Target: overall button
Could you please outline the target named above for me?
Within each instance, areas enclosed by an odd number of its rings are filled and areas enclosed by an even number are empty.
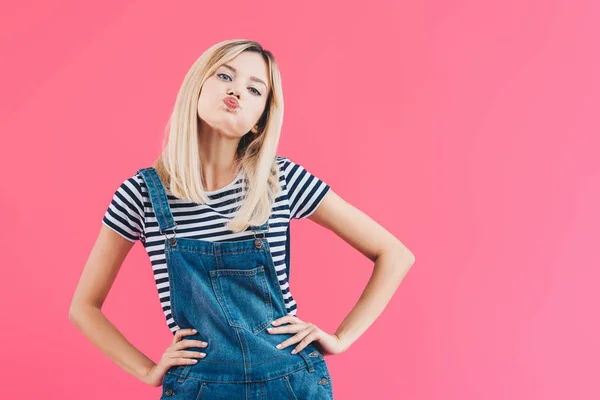
[[[169,389],[165,392],[166,396],[172,396],[176,393],[171,389]]]
[[[310,353],[309,356],[310,357],[315,358],[313,357],[318,357],[318,354],[320,354],[316,351],[314,351]]]
[[[323,385],[327,384],[328,382],[327,378],[322,378],[318,383],[318,384]]]

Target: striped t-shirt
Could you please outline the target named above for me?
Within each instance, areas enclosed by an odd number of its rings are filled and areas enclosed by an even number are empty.
[[[169,284],[165,254],[165,236],[158,231],[158,225],[145,182],[137,170],[134,175],[126,179],[116,190],[101,222],[131,242],[139,240],[143,243],[151,263],[160,301],[168,326],[173,333],[180,328],[175,322],[171,314]],[[286,157],[276,156],[276,161],[280,172],[279,179],[282,191],[273,204],[267,236],[275,268],[288,313],[296,316],[297,306],[291,294],[286,269],[286,249],[287,229],[292,218],[300,219],[308,217],[314,212],[329,189],[329,185]],[[215,191],[207,192],[209,200],[205,205],[179,199],[166,190],[167,199],[177,226],[177,235],[181,237],[211,241],[245,240],[255,236],[251,230],[234,233],[225,227],[225,223],[235,215],[235,211],[241,204],[241,194],[245,174],[241,171],[231,183]]]

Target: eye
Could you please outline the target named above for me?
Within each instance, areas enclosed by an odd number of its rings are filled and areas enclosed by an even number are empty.
[[[255,95],[260,96],[262,95],[261,92],[256,89],[252,87],[248,88],[251,89]],[[228,75],[224,73],[220,73],[216,75],[219,76],[224,76],[230,79],[231,81],[231,77]],[[221,79],[223,79],[222,77]]]

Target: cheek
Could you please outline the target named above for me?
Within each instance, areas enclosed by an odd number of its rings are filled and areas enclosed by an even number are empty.
[[[200,110],[207,109],[213,107],[214,107],[214,102],[212,98],[211,97],[210,93],[204,92],[202,92],[198,100],[198,109]]]
[[[215,96],[212,96],[207,93],[206,94],[202,93],[198,101],[197,113],[199,117],[205,120],[213,120],[218,119],[224,117],[220,114],[224,111],[223,108],[224,104]]]
[[[218,93],[219,93],[218,87],[213,84],[209,78],[205,83],[200,93],[198,101],[198,108],[207,109],[213,109],[219,105],[219,97]]]
[[[257,102],[249,111],[250,117],[253,121],[253,123],[256,123],[259,119],[265,110],[265,106],[266,107],[264,102]]]
[[[201,96],[198,101],[197,112],[200,117],[203,117],[206,112],[205,111],[206,107],[204,103],[206,102],[204,100]]]

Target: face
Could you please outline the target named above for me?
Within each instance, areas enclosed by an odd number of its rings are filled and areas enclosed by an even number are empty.
[[[240,138],[251,130],[256,134],[256,125],[264,110],[269,92],[268,71],[267,64],[260,54],[252,52],[243,52],[234,59],[219,66],[215,73],[206,80],[201,91],[198,104],[198,117],[213,129],[231,137]],[[231,109],[223,100],[227,97],[237,98],[239,106]]]

